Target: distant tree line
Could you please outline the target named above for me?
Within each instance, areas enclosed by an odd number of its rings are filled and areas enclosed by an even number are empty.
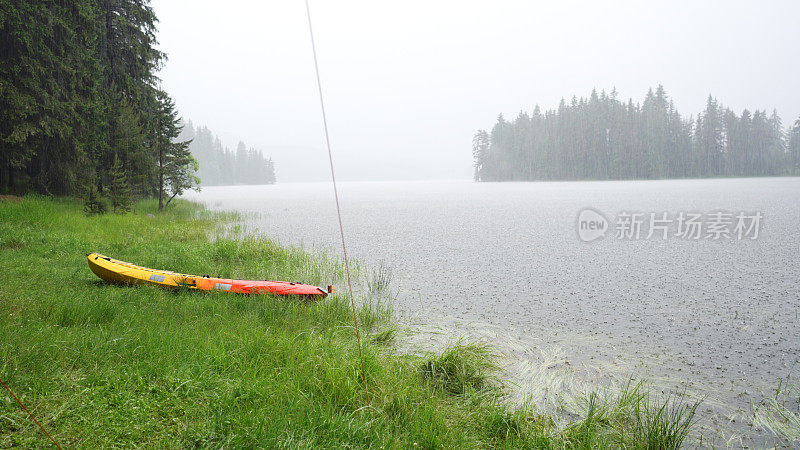
[[[196,162],[188,150],[188,143],[176,140],[182,128],[172,100],[160,87],[155,74],[167,57],[156,48],[156,16],[148,0],[107,0],[35,1],[14,0],[3,2],[0,15],[0,190],[10,192],[34,191],[54,195],[84,195],[91,198],[89,204],[101,197],[111,197],[112,204],[124,206],[131,196],[158,196],[161,208],[184,190],[197,185]]]
[[[199,174],[203,185],[267,184],[272,184],[276,182],[274,163],[271,158],[265,157],[261,151],[251,147],[247,147],[244,142],[239,142],[234,152],[223,146],[219,138],[213,134],[209,128],[205,126],[194,127],[190,120],[183,130],[180,139],[191,141],[189,148],[192,154],[199,163]]]
[[[650,88],[642,104],[617,100],[616,89],[609,94],[593,90],[589,98],[573,98],[569,104],[562,99],[557,109],[542,112],[537,104],[531,115],[523,111],[511,122],[500,115],[491,132],[480,130],[473,136],[473,152],[476,181],[538,180],[627,179],[677,178],[684,177],[771,176],[800,174],[800,118],[786,131],[777,112],[744,110],[739,116],[709,95],[705,110],[695,119],[681,117],[663,87],[659,85],[655,92]]]

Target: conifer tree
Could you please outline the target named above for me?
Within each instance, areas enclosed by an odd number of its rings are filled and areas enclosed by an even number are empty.
[[[190,142],[176,140],[181,133],[182,125],[173,101],[165,92],[160,90],[156,92],[159,109],[156,118],[156,139],[153,144],[157,165],[156,169],[158,192],[159,210],[163,210],[174,198],[188,189],[195,189],[199,187],[200,180],[195,174],[198,167],[197,162],[188,149]]]
[[[274,164],[273,159],[269,158],[266,160],[265,175],[265,180],[266,184],[273,184],[277,182],[276,177]]]
[[[110,174],[111,178],[109,185],[109,195],[114,213],[123,213],[129,211],[131,199],[130,192],[125,170],[119,157],[115,155]]]
[[[790,158],[790,174],[796,175],[800,175],[800,117],[795,122],[793,127],[790,132],[788,146]]]
[[[93,175],[86,181],[83,197],[83,208],[84,212],[90,215],[104,214],[107,209],[106,204],[103,199],[97,188],[98,183],[97,176]]]
[[[163,137],[155,126],[164,96],[155,95],[156,72],[162,65],[165,55],[156,49],[156,16],[148,0],[77,0],[66,2],[44,0],[39,2],[22,1],[6,2],[0,9],[0,160],[0,190],[35,191],[47,194],[75,194],[84,196],[86,192],[84,172],[90,172],[98,194],[104,194],[110,180],[114,157],[119,158],[129,183],[137,196],[158,193],[154,143]]]
[[[473,137],[473,154],[475,171],[474,172],[474,181],[480,181],[481,177],[482,167],[486,154],[489,150],[490,140],[489,134],[484,130],[479,130]]]

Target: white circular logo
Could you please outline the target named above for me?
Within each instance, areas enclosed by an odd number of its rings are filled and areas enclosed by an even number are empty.
[[[608,221],[601,213],[591,208],[584,208],[579,213],[577,221],[577,230],[579,238],[585,242],[590,242],[603,237],[608,229]]]

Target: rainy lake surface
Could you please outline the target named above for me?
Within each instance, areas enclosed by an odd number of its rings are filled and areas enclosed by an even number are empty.
[[[697,414],[704,437],[723,445],[764,444],[762,424],[752,422],[752,412],[763,398],[774,396],[781,379],[796,379],[800,372],[800,178],[647,181],[488,183],[461,181],[340,183],[340,196],[349,254],[369,267],[391,267],[394,308],[406,326],[398,344],[406,351],[436,350],[459,338],[486,341],[499,350],[514,401],[532,401],[536,406],[569,414],[581,410],[576,397],[593,389],[617,389],[631,379],[649,381],[651,389],[704,400]],[[340,252],[339,232],[331,183],[289,183],[269,186],[207,187],[187,198],[202,201],[211,208],[246,212],[248,230],[315,251]],[[590,206],[608,219],[606,237],[589,243],[578,238],[577,219],[581,210]],[[703,228],[699,240],[676,237],[679,213],[700,213]],[[617,239],[616,228],[624,213],[643,213],[640,238]],[[710,216],[719,211],[733,214],[730,237],[706,238]],[[752,228],[739,239],[735,227],[740,211],[748,218],[761,213],[757,239]],[[651,212],[671,220],[666,240],[660,230],[648,238]]]

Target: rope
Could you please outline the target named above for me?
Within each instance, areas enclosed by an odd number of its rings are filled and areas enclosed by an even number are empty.
[[[16,401],[20,406],[40,428],[44,433],[52,442],[58,450],[62,450],[62,448],[54,438],[50,435],[39,421],[35,417],[25,406],[8,386],[0,379],[0,382]]]
[[[358,346],[361,369],[365,390],[367,389],[366,378],[362,346],[352,286],[350,270],[346,247],[339,199],[329,135],[318,62],[312,25],[309,1],[305,0],[311,44],[313,55],[323,123],[331,173],[333,188],[335,196],[337,213],[344,259],[351,306]]]

